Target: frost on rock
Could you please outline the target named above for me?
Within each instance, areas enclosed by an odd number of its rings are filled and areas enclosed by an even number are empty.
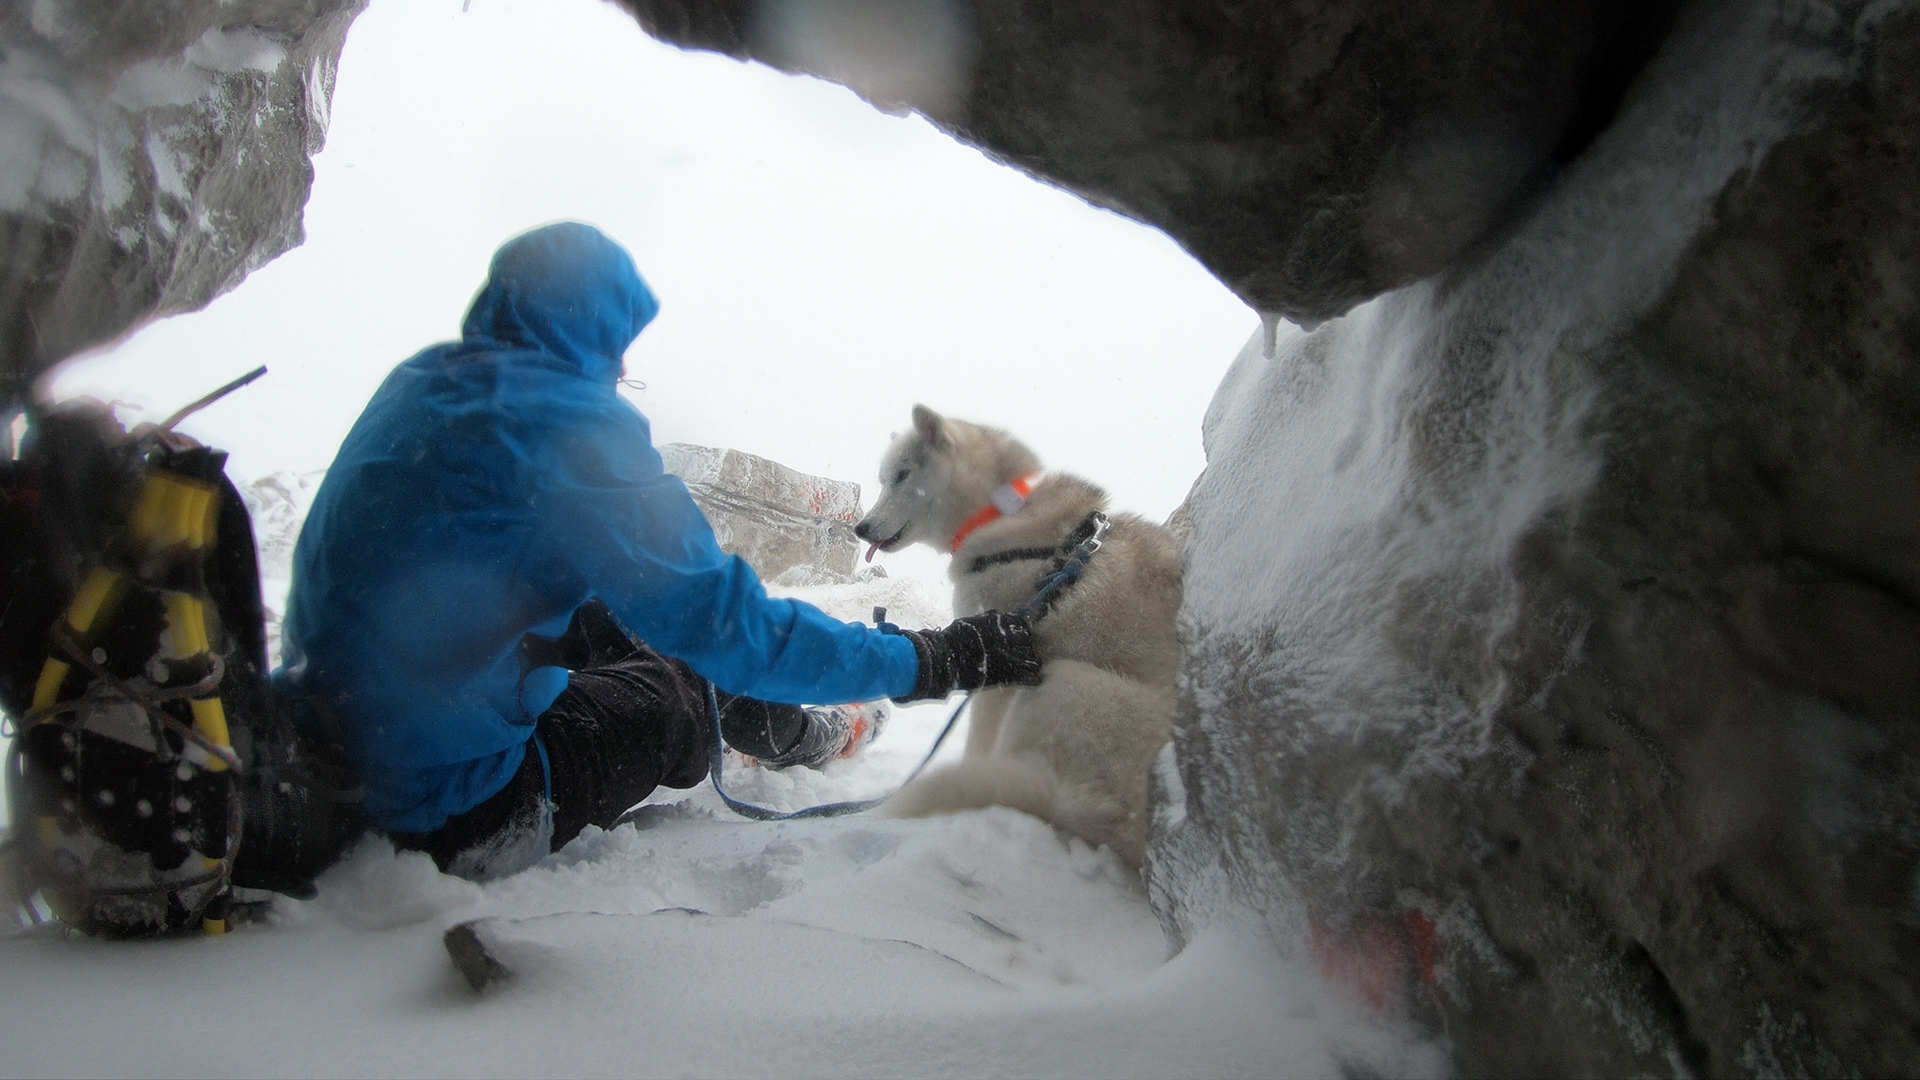
[[[335,66],[348,25],[367,0],[151,0],[131,5],[34,0],[0,6],[0,356],[0,396],[14,397],[40,372],[67,356],[118,337],[147,319],[198,308],[303,239],[302,212],[313,179],[309,160],[324,140]]]
[[[763,579],[772,580],[800,567],[789,584],[803,585],[850,581],[858,548],[852,527],[860,512],[860,485],[801,473],[776,462],[738,450],[674,443],[659,448],[668,471],[680,477],[713,527],[722,549],[745,558]]]
[[[1250,341],[1218,391],[1204,427],[1209,464],[1192,497],[1176,777],[1167,777],[1148,881],[1169,929],[1188,935],[1209,922],[1221,889],[1364,998],[1443,1027],[1466,1074],[1907,1073],[1920,1061],[1920,513],[1920,203],[1920,5],[1751,2],[1684,18],[1601,135],[1513,229],[1471,264],[1380,297],[1314,331]]]

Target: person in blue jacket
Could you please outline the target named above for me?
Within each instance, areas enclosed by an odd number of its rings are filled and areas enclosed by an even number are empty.
[[[743,559],[723,554],[681,480],[665,472],[644,416],[616,392],[625,352],[659,308],[626,251],[596,229],[571,222],[536,229],[501,246],[455,342],[432,346],[396,367],[370,401],[328,471],[297,544],[276,687],[298,699],[305,735],[340,743],[361,775],[368,818],[402,845],[427,851],[448,871],[483,878],[521,869],[591,824],[607,827],[657,786],[692,787],[708,773],[707,684],[718,690],[725,741],[773,766],[823,762],[859,741],[846,712],[797,706],[945,696],[957,689],[1038,681],[1039,662],[1026,618],[993,611],[940,630],[884,631],[835,620],[803,602],[771,598]]]

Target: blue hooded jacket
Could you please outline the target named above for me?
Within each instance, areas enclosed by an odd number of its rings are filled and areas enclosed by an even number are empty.
[[[908,640],[835,620],[807,604],[770,597],[745,561],[724,554],[680,479],[665,473],[645,418],[615,392],[624,352],[658,310],[626,251],[591,226],[561,224],[535,230],[503,245],[462,326],[462,340],[429,348],[395,368],[355,423],[322,484],[296,547],[278,686],[331,704],[366,787],[366,809],[388,831],[430,832],[502,789],[521,763],[537,717],[567,685],[561,668],[522,672],[517,645],[528,632],[557,638],[577,605],[596,595],[644,641],[732,693],[788,703],[834,703],[908,694],[918,663]]]

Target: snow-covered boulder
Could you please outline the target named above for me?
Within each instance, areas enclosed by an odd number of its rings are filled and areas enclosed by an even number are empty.
[[[802,473],[770,460],[737,450],[676,443],[659,448],[668,470],[681,478],[706,516],[723,550],[744,557],[763,579],[771,580],[794,568],[809,568],[826,581],[846,581],[853,570],[858,546],[852,528],[860,512],[860,485]],[[817,584],[812,577],[794,584]]]
[[[1629,97],[1621,117],[1499,245],[1438,279],[1389,293],[1314,331],[1251,341],[1218,391],[1205,426],[1209,466],[1192,499],[1181,700],[1150,884],[1173,929],[1187,933],[1229,903],[1250,906],[1355,991],[1444,1028],[1467,1075],[1906,1075],[1920,1068],[1920,300],[1920,5],[1745,3],[1690,16]]]
[[[335,66],[347,27],[367,0],[145,0],[121,5],[58,0],[20,0],[0,6],[0,358],[0,401],[15,397],[41,371],[69,355],[116,337],[149,318],[198,308],[303,239],[302,212],[311,184],[310,156],[320,149],[327,127]]]

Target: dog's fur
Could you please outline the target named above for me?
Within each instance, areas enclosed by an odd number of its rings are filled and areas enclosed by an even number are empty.
[[[1108,844],[1130,864],[1139,867],[1146,839],[1148,776],[1152,761],[1168,738],[1178,657],[1174,623],[1181,596],[1180,549],[1167,529],[1132,514],[1110,514],[1111,530],[1081,579],[1034,626],[1044,665],[1040,686],[979,691],[974,697],[963,762],[925,774],[890,800],[883,810],[897,817],[925,816],[990,805],[1014,806],[1096,844]],[[924,406],[914,407],[912,429],[896,438],[882,460],[880,498],[855,531],[885,551],[917,542],[948,552],[953,534],[989,502],[996,487],[1039,470],[1034,454],[1005,432],[943,417]],[[1057,545],[1094,510],[1107,506],[1103,490],[1073,475],[1049,474],[1035,484],[1023,508],[975,529],[951,555],[955,614],[1018,609],[1030,599],[1051,563],[1039,558],[999,563],[975,572],[975,559],[1000,552]]]

